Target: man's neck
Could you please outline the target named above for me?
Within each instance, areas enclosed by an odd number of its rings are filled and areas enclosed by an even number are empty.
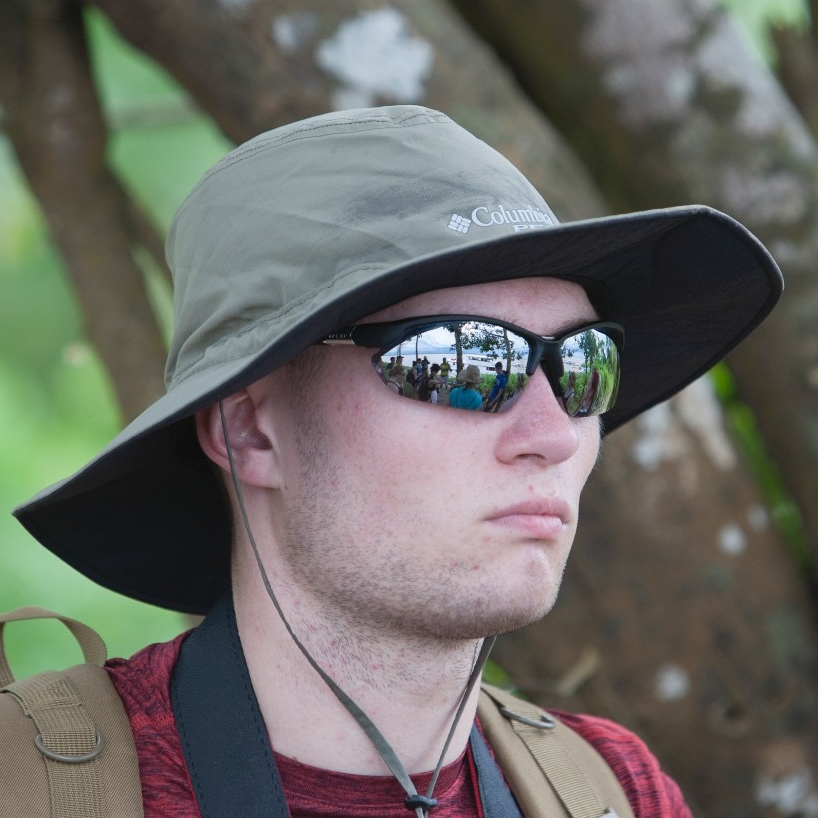
[[[298,605],[289,614],[291,627],[322,669],[363,710],[385,737],[410,775],[435,768],[479,649],[479,641],[402,640],[352,632],[340,619],[318,616]],[[257,593],[259,583],[250,583],[251,592],[235,592],[235,603],[239,632],[256,695],[276,752],[317,767],[356,774],[389,774],[388,769],[368,737],[294,643],[264,591]],[[478,702],[475,690],[466,706],[443,763],[454,761],[465,747]]]

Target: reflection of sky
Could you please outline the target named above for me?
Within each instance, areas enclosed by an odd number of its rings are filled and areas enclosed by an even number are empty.
[[[437,328],[425,332],[416,339],[415,337],[408,339],[401,344],[401,353],[405,358],[414,359],[417,339],[417,353],[419,357],[425,356],[433,363],[440,363],[444,355],[454,364],[455,355],[455,344],[453,334],[444,328]],[[497,349],[488,354],[478,349],[463,348],[464,364],[473,363],[493,373],[494,360],[502,360],[505,364],[505,349],[499,344]],[[529,345],[522,339],[518,339],[512,348],[514,354],[512,364],[512,372],[524,371]],[[578,371],[583,369],[584,355],[578,346],[574,346],[569,349],[570,354],[565,360],[566,369]],[[382,354],[386,358],[398,355],[398,346]]]
[[[452,334],[443,328],[438,328],[421,334],[419,341],[419,348],[428,349],[428,351],[446,351],[454,342]]]
[[[427,353],[432,352],[445,354],[454,352],[455,343],[453,334],[444,328],[437,328],[425,332],[417,338],[417,348],[419,353]],[[512,347],[515,352],[527,353],[528,344],[521,339]],[[413,337],[402,343],[404,352],[410,348],[414,354],[415,344],[415,338]],[[505,348],[501,337],[499,341],[498,350]],[[480,350],[468,350],[475,353],[480,354]],[[391,355],[393,351],[386,353]]]

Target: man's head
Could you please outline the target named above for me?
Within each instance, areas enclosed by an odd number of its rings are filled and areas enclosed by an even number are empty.
[[[780,273],[762,246],[732,219],[703,207],[680,208],[560,225],[539,192],[499,154],[439,113],[411,105],[324,115],[263,134],[235,150],[205,175],[178,211],[168,236],[167,254],[174,276],[175,329],[166,372],[168,391],[76,476],[46,491],[15,512],[36,537],[71,564],[111,588],[155,604],[195,612],[206,610],[226,586],[231,520],[212,469],[195,442],[192,418],[196,412],[258,390],[256,385],[278,379],[314,344],[406,307],[441,316],[442,306],[417,299],[482,284],[467,297],[479,299],[483,318],[502,319],[535,334],[557,333],[550,297],[532,298],[540,286],[571,288],[599,320],[625,327],[618,398],[601,416],[605,433],[677,391],[711,366],[763,319],[781,293]],[[306,407],[305,418],[331,400],[357,400],[357,382],[341,377],[302,379],[315,404]],[[542,412],[550,403],[535,402],[537,374],[510,414],[467,420],[458,412],[456,423],[495,422],[494,437],[528,405]],[[389,350],[347,346],[308,353],[323,370],[331,360],[355,362]],[[482,304],[485,291],[502,298],[529,287],[524,310]],[[448,424],[440,406],[407,404],[398,411],[429,411],[416,424]],[[558,362],[570,367],[570,349],[551,342],[552,394],[556,392]],[[356,417],[345,416],[354,429],[382,418],[361,399]],[[472,308],[465,302],[448,304],[448,312],[459,317]],[[293,464],[303,462],[303,452],[287,448]],[[597,419],[574,418],[570,424],[598,424]],[[363,468],[351,459],[345,468]]]
[[[385,387],[371,365],[372,349],[340,344],[308,350],[309,380],[298,376],[301,365],[283,367],[224,402],[229,435],[255,535],[283,587],[304,605],[321,606],[330,621],[433,638],[474,638],[524,625],[543,615],[553,604],[575,531],[581,489],[596,459],[599,445],[599,418],[570,418],[539,367],[514,410],[498,414],[436,409],[420,401],[407,401]],[[365,318],[363,323],[393,321],[440,310],[495,317],[549,337],[597,319],[582,287],[556,279],[537,278],[450,288],[408,299]],[[207,454],[226,472],[230,468],[217,407],[198,414],[200,439]],[[429,465],[428,450],[415,441],[443,436],[458,455]],[[447,519],[447,525],[417,537],[417,507],[434,519]],[[354,390],[326,390],[334,372],[353,373]],[[257,569],[247,542],[243,543],[245,578],[251,578]],[[367,512],[371,507],[392,509],[388,522]],[[406,432],[386,446],[373,446],[371,441],[387,441],[396,428]]]
[[[481,378],[480,371],[478,367],[474,365],[467,365],[457,376],[457,382],[469,385],[475,385],[479,383]]]

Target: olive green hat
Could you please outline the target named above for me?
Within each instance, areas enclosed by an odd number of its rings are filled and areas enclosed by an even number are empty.
[[[582,284],[602,318],[624,324],[626,337],[618,402],[602,420],[607,432],[678,391],[718,361],[767,315],[783,290],[780,272],[766,250],[747,230],[727,216],[700,205],[560,224],[540,194],[506,159],[440,113],[413,105],[327,114],[270,131],[237,148],[205,174],[177,212],[167,239],[167,257],[174,276],[175,329],[166,371],[167,393],[119,434],[104,451],[74,475],[37,495],[13,513],[49,549],[92,579],[116,591],[153,604],[188,612],[205,612],[228,584],[231,517],[218,478],[196,444],[191,415],[286,363],[307,346],[343,326],[407,297],[438,288],[525,277],[554,276]]]

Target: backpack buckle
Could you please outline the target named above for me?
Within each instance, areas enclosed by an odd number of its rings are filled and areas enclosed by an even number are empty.
[[[541,714],[538,720],[514,712],[503,706],[500,706],[499,709],[503,716],[510,720],[515,720],[532,727],[543,729],[553,729],[555,725],[554,720],[549,716],[545,714]]]
[[[34,740],[35,745],[40,752],[47,757],[57,761],[68,763],[83,763],[94,759],[99,755],[103,747],[104,741],[100,732],[96,729],[96,745],[94,749],[88,753],[79,755],[77,754],[66,754],[58,753],[47,748],[43,741],[42,734],[38,733]]]

